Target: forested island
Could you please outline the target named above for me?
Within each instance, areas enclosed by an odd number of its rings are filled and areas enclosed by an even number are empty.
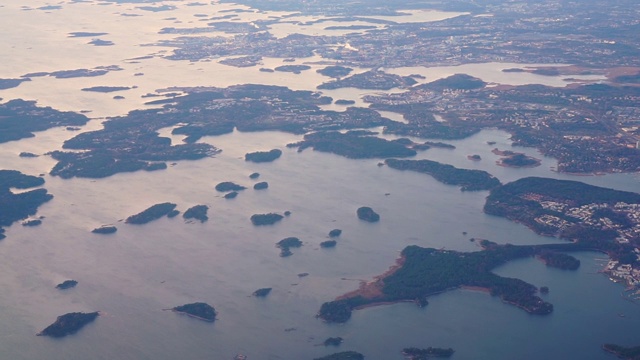
[[[495,154],[503,156],[503,157],[495,163],[500,166],[520,168],[525,167],[535,167],[541,165],[541,160],[528,156],[523,153],[519,153],[507,150],[506,151],[502,151],[496,148],[492,152]]]
[[[209,208],[207,205],[196,205],[184,211],[183,218],[186,220],[195,219],[201,222],[202,223],[207,221],[208,219],[207,213]]]
[[[47,190],[42,188],[14,194],[10,188],[27,189],[40,186],[45,182],[43,178],[22,174],[21,172],[13,170],[0,170],[0,210],[0,240],[5,238],[3,227],[9,226],[13,223],[20,220],[25,219],[35,214],[39,206],[53,198],[53,195],[48,194]]]
[[[443,292],[466,287],[485,290],[492,296],[498,296],[506,303],[514,305],[532,314],[545,315],[553,312],[553,305],[537,297],[538,288],[519,279],[502,277],[493,273],[493,269],[509,261],[520,258],[530,257],[542,254],[589,250],[589,247],[576,243],[521,246],[496,244],[487,240],[479,241],[484,250],[475,252],[462,252],[419,247],[414,245],[406,247],[396,265],[370,282],[361,284],[359,289],[341,296],[332,301],[322,304],[317,316],[328,322],[343,323],[351,317],[352,310],[374,305],[408,301],[414,302],[421,307],[427,306],[427,297]]]
[[[338,346],[342,344],[343,340],[343,338],[341,337],[330,337],[326,339],[325,340],[323,343],[324,346]]]
[[[281,249],[280,257],[287,257],[292,255],[291,248],[298,248],[302,246],[303,244],[299,238],[295,237],[288,237],[279,241],[275,246]]]
[[[95,92],[107,93],[112,92],[122,91],[132,89],[132,87],[120,86],[92,86],[94,87],[83,88],[81,89],[82,91]]]
[[[335,240],[327,240],[320,243],[320,245],[321,248],[332,248],[336,246],[337,245],[337,241]]]
[[[273,149],[269,151],[261,151],[249,153],[245,154],[245,161],[249,161],[257,163],[266,162],[271,162],[276,160],[282,155],[282,151],[278,149]]]
[[[68,313],[57,318],[56,321],[37,334],[39,336],[48,336],[58,338],[66,336],[75,333],[89,323],[94,321],[100,314],[97,312],[87,313],[77,312],[72,313]]]
[[[300,151],[310,147],[317,151],[333,153],[342,156],[353,159],[368,158],[407,157],[415,156],[417,154],[415,150],[409,148],[405,145],[394,141],[390,141],[380,138],[372,136],[364,136],[357,133],[342,133],[335,131],[329,131],[327,132],[318,132],[305,135],[303,141],[296,143],[286,145],[289,147],[298,147]]]
[[[217,313],[214,308],[210,305],[206,303],[200,302],[195,302],[197,303],[192,303],[174,307],[175,308],[170,309],[175,312],[185,314],[191,317],[201,320],[209,322],[214,322],[216,319]]]
[[[450,185],[460,186],[462,191],[471,191],[488,190],[500,185],[500,181],[490,174],[482,170],[473,170],[457,168],[451,165],[441,163],[429,160],[409,160],[387,159],[385,162],[389,167],[400,170],[409,170],[424,173],[430,175],[440,182]]]
[[[103,226],[96,228],[92,230],[92,233],[101,234],[112,234],[116,232],[117,232],[117,227],[110,225],[103,225]]]
[[[139,213],[131,216],[124,221],[129,224],[137,224],[135,225],[144,224],[159,219],[167,215],[174,210],[177,205],[173,203],[166,202],[154,205]]]
[[[305,71],[311,69],[311,67],[307,65],[281,65],[283,66],[279,66],[274,69],[275,71],[286,72],[290,72],[296,74],[301,74],[302,71]]]
[[[337,237],[338,237],[342,234],[342,230],[340,229],[331,229],[333,230],[329,231],[328,236],[332,238]]]
[[[254,291],[252,295],[256,297],[266,297],[272,290],[272,288],[262,288],[255,291]]]
[[[393,74],[389,74],[379,70],[372,70],[365,72],[341,79],[321,84],[316,88],[321,89],[336,89],[340,88],[351,87],[360,89],[389,90],[396,87],[408,87],[417,83],[416,80],[410,77],[405,77]]]
[[[371,207],[361,207],[356,210],[357,217],[361,220],[363,220],[369,222],[378,222],[380,219],[380,215],[374,211]]]
[[[316,72],[328,77],[337,78],[345,77],[351,73],[353,69],[348,67],[340,66],[332,65],[334,66],[328,66],[322,69],[316,70]]]
[[[255,184],[254,184],[253,188],[255,189],[253,190],[263,190],[268,188],[269,186],[268,182],[259,182]]]
[[[285,216],[275,213],[268,213],[266,214],[256,214],[252,215],[250,219],[253,225],[257,226],[266,225],[271,225],[282,220]]]
[[[65,280],[65,281],[61,283],[56,286],[57,289],[64,290],[69,289],[74,287],[79,283],[75,280]]]
[[[222,182],[216,185],[215,189],[220,192],[239,191],[244,190],[247,188],[245,186],[239,185],[233,182],[230,182],[226,181],[228,182]]]
[[[345,351],[343,352],[335,353],[330,355],[314,359],[315,360],[364,360],[365,358],[363,354],[353,351]]]
[[[413,347],[409,348],[403,348],[402,353],[408,360],[427,360],[434,357],[439,358],[449,358],[454,354],[454,350],[451,348],[438,348],[430,347],[423,349]]]

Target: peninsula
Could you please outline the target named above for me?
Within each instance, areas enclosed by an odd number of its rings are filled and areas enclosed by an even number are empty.
[[[500,216],[525,225],[538,234],[563,238],[591,249],[607,253],[611,259],[604,270],[611,277],[622,280],[630,286],[640,282],[640,265],[635,254],[640,251],[640,194],[593,186],[581,182],[534,177],[528,177],[494,188],[487,198],[484,207],[484,212],[491,215]],[[544,254],[542,258],[550,265],[573,267],[572,262],[561,258],[545,259]]]
[[[335,131],[330,131],[326,132],[318,132],[305,135],[303,141],[296,143],[287,145],[287,147],[298,147],[298,151],[302,151],[307,148],[311,147],[316,151],[333,153],[342,156],[353,159],[372,158],[405,157],[415,156],[417,152],[406,145],[395,141],[389,141],[375,136],[363,135],[359,133],[342,133]]]
[[[441,163],[429,160],[409,160],[387,159],[385,162],[389,167],[400,170],[409,170],[424,173],[430,175],[440,182],[450,185],[460,186],[462,191],[470,191],[489,190],[500,185],[500,181],[490,174],[482,170],[473,170],[457,168],[451,165]]]

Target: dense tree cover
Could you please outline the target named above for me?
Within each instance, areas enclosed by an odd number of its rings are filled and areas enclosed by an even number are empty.
[[[340,229],[333,229],[328,233],[329,237],[338,237],[342,234],[342,230]]]
[[[281,240],[277,243],[276,244],[277,247],[281,249],[281,251],[280,256],[285,257],[292,255],[290,248],[298,248],[302,246],[303,244],[299,238],[295,237],[288,237]]]
[[[517,180],[494,189],[489,196],[487,200],[487,204],[492,204],[498,202],[509,204],[513,202],[522,202],[520,196],[527,193],[542,194],[548,197],[569,201],[577,206],[595,203],[615,204],[617,202],[636,203],[640,203],[640,194],[595,186],[576,181],[534,177],[528,177]],[[531,205],[530,202],[525,202],[524,205]]]
[[[27,138],[36,136],[32,132],[42,131],[59,126],[77,126],[84,125],[89,119],[83,115],[71,112],[61,112],[48,107],[37,107],[34,101],[28,101],[18,99],[12,100],[0,105],[0,143]]]
[[[592,215],[592,219],[598,219],[607,218],[615,224],[619,225],[623,228],[629,228],[634,224],[629,217],[625,213],[617,212],[610,208],[599,208],[594,211]]]
[[[328,240],[320,243],[320,247],[323,248],[331,248],[336,246],[337,245],[337,241],[333,240]]]
[[[269,162],[273,161],[277,159],[282,155],[282,151],[278,149],[273,149],[269,151],[261,151],[249,153],[245,154],[245,161],[249,161],[257,163],[265,162]]]
[[[256,214],[252,215],[250,219],[253,225],[259,226],[262,225],[271,225],[276,223],[284,218],[284,216],[276,213],[269,213],[265,214]]]
[[[152,105],[163,105],[162,109],[134,110],[125,116],[112,118],[105,122],[104,129],[82,133],[64,142],[63,149],[83,151],[55,151],[50,154],[58,161],[50,173],[67,179],[74,176],[96,178],[109,176],[119,172],[159,169],[152,162],[200,159],[217,154],[220,150],[206,143],[196,143],[202,136],[213,136],[232,132],[234,128],[240,131],[255,131],[276,130],[299,134],[321,129],[358,128],[384,125],[392,122],[373,110],[361,108],[350,108],[342,112],[321,110],[318,106],[331,103],[332,99],[310,91],[293,91],[284,87],[259,85],[237,85],[222,89],[213,89],[151,102]],[[173,145],[170,139],[159,136],[158,129],[173,127],[172,133],[187,136],[183,144]],[[28,135],[22,132],[17,136],[9,136],[15,129],[11,127],[10,131],[0,132],[10,140]],[[225,106],[210,106],[218,101]],[[0,117],[4,115],[0,107]]]
[[[37,334],[39,336],[49,336],[58,338],[75,333],[83,327],[94,320],[99,316],[98,312],[87,313],[76,312],[72,313],[68,313],[57,318],[56,321]]]
[[[604,344],[603,349],[614,354],[622,359],[629,360],[640,360],[640,346],[630,347],[626,347],[614,344]]]
[[[253,292],[253,296],[258,297],[266,297],[272,290],[272,288],[261,288]]]
[[[193,317],[203,320],[211,322],[215,321],[217,314],[216,310],[210,305],[206,303],[201,302],[197,302],[178,306],[172,308],[173,311],[186,314]]]
[[[226,181],[227,182],[222,182],[217,184],[215,187],[216,190],[220,192],[239,191],[246,189],[246,187],[235,183],[234,182]]]
[[[530,177],[521,179],[494,189],[487,198],[484,208],[485,213],[504,217],[525,224],[537,232],[548,235],[553,235],[582,244],[585,248],[605,252],[615,260],[623,260],[627,263],[635,263],[636,257],[630,255],[634,249],[628,244],[621,244],[615,241],[618,236],[618,231],[612,227],[603,228],[591,225],[579,219],[561,212],[543,208],[538,199],[543,200],[552,200],[572,206],[580,206],[592,204],[601,204],[612,205],[618,202],[640,204],[640,194],[604,188],[573,181],[549,179],[545,178]],[[608,218],[615,224],[625,227],[630,226],[630,219],[624,214],[609,208],[598,208],[593,210],[592,219]],[[546,226],[535,220],[542,215],[551,215],[559,218],[567,222],[565,227],[560,228]]]
[[[451,348],[441,348],[429,347],[425,349],[412,347],[408,348],[404,348],[401,353],[406,357],[411,360],[426,360],[430,358],[436,357],[441,358],[448,358],[452,356],[455,351]]]
[[[540,160],[527,156],[528,155],[517,153],[519,154],[514,154],[501,159],[500,164],[513,167],[527,167],[540,165]]]
[[[375,158],[398,157],[408,157],[417,155],[416,151],[408,148],[404,145],[399,143],[372,136],[361,136],[348,133],[344,134],[333,131],[327,132],[318,132],[305,135],[304,140],[298,143],[287,146],[298,146],[300,151],[310,147],[317,151],[334,153],[349,158]]]
[[[547,266],[553,267],[565,270],[577,270],[580,265],[580,261],[574,257],[563,253],[559,253],[551,251],[542,251],[538,253],[538,257],[544,261]]]
[[[346,352],[341,352],[333,354],[319,358],[313,359],[316,360],[364,360],[364,355],[360,353],[353,351],[344,351]]]
[[[479,89],[485,87],[486,83],[480,79],[471,76],[466,74],[455,74],[445,78],[436,80],[432,82],[420,86],[417,88],[424,88],[434,90],[443,90],[447,89],[460,90],[468,90]]]
[[[75,280],[65,280],[65,281],[61,283],[56,286],[57,289],[64,290],[69,289],[74,287],[79,283]]]
[[[380,219],[380,215],[374,211],[371,207],[361,207],[357,209],[356,213],[359,219],[369,222],[378,222]]]
[[[378,70],[371,70],[366,72],[356,74],[351,76],[321,84],[316,88],[321,89],[334,89],[350,87],[362,89],[389,90],[396,87],[407,87],[417,84],[416,80],[410,77],[391,74]]]
[[[174,210],[177,205],[173,203],[166,202],[164,203],[156,204],[137,214],[131,216],[126,219],[125,222],[131,224],[145,224],[154,220],[160,219],[162,217],[167,215]]]
[[[5,238],[4,231],[1,227],[10,226],[13,222],[24,219],[36,213],[39,206],[53,198],[53,196],[47,193],[47,189],[38,189],[14,194],[10,188],[27,189],[33,187],[44,185],[44,179],[38,177],[26,175],[14,170],[0,170],[0,239]]]
[[[183,218],[187,220],[191,219],[195,219],[201,221],[199,222],[204,222],[208,220],[207,212],[208,212],[209,207],[205,205],[196,205],[186,210],[183,215]]]
[[[480,243],[484,250],[470,253],[409,246],[402,251],[402,266],[379,281],[381,295],[365,297],[359,292],[322,304],[317,316],[329,322],[343,323],[349,320],[353,309],[370,304],[403,301],[413,301],[420,306],[426,305],[428,296],[465,286],[487,289],[491,295],[500,297],[504,302],[515,305],[532,314],[541,315],[550,314],[553,310],[553,305],[544,301],[536,295],[538,288],[519,279],[502,277],[495,274],[491,270],[507,262],[518,258],[529,257],[541,254],[590,250],[589,245],[577,243],[518,246],[508,244],[499,245],[483,239]],[[571,264],[574,258],[561,256],[561,260]]]
[[[400,170],[409,170],[429,174],[437,180],[445,184],[461,186],[461,191],[467,191],[488,190],[496,187],[500,185],[500,181],[490,174],[485,171],[464,169],[457,168],[451,165],[441,163],[429,160],[409,160],[387,159],[385,162],[389,167]]]
[[[349,75],[353,69],[351,68],[340,66],[328,66],[324,68],[316,70],[316,72],[321,74],[322,75],[335,78],[340,78]]]
[[[259,182],[255,184],[254,184],[253,188],[256,190],[263,190],[268,188],[269,186],[268,182]]]
[[[326,339],[325,340],[323,343],[325,346],[339,346],[343,342],[343,338],[341,337],[330,337]]]

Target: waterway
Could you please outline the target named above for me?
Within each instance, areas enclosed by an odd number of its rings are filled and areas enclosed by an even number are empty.
[[[514,261],[496,270],[500,275],[516,277],[551,290],[546,299],[554,304],[555,312],[545,317],[532,316],[484,293],[459,290],[435,296],[424,310],[407,303],[356,311],[349,323],[329,326],[314,317],[321,304],[357,287],[359,280],[368,280],[392,266],[404,246],[415,245],[464,251],[479,250],[472,237],[513,244],[541,244],[559,240],[537,236],[522,225],[481,213],[487,192],[461,192],[457,187],[442,185],[429,176],[377,166],[378,160],[349,160],[336,155],[285,148],[285,144],[301,140],[299,136],[277,132],[235,133],[202,139],[224,150],[211,159],[178,162],[164,171],[120,174],[104,179],[62,179],[44,174],[46,188],[56,197],[37,212],[45,217],[40,227],[10,226],[0,248],[0,359],[230,359],[239,352],[253,359],[311,359],[341,350],[357,350],[374,360],[402,359],[402,347],[454,347],[456,359],[612,359],[599,348],[602,343],[639,344],[640,308],[620,295],[625,289],[598,273],[606,259],[598,253],[580,253],[581,267],[576,273],[549,269],[535,259]],[[65,110],[92,110],[95,117],[83,130],[100,129],[103,116],[121,115],[142,105],[140,95],[170,86],[222,86],[250,82],[285,85],[297,89],[312,89],[325,79],[310,69],[305,76],[233,68],[215,63],[172,62],[158,57],[132,64],[124,60],[163,50],[138,44],[157,42],[159,25],[170,17],[192,16],[203,8],[180,7],[172,12],[145,13],[139,17],[123,17],[115,13],[141,12],[132,4],[65,3],[62,10],[19,10],[24,2],[8,0],[0,13],[15,30],[0,40],[1,49],[15,48],[14,55],[2,51],[0,77],[16,77],[31,71],[50,71],[118,64],[125,69],[99,78],[64,79],[40,78],[0,93],[5,100],[20,97]],[[431,148],[417,157],[488,171],[504,182],[531,175],[576,180],[624,190],[638,191],[639,176],[621,174],[590,177],[575,177],[554,172],[555,160],[541,157],[535,149],[512,149],[508,133],[488,129],[467,139],[450,142],[456,150]],[[59,128],[37,133],[36,137],[0,145],[1,167],[35,175],[48,173],[56,162],[47,156],[26,159],[17,156],[22,150],[40,154],[60,148],[63,141],[77,134]],[[198,203],[210,206],[207,223],[187,223],[181,218],[163,219],[141,226],[123,224],[121,220],[158,202],[175,202],[182,211]],[[34,336],[64,312],[100,310],[103,315],[76,335],[58,340]],[[542,166],[530,169],[503,168],[495,165],[494,147],[524,152],[542,159]],[[194,301],[208,301],[220,314],[215,324],[206,323],[161,310]],[[119,45],[99,49],[82,44],[82,39],[65,37],[71,31],[94,31],[107,29]],[[124,92],[126,99],[118,102],[111,95],[80,92],[83,86],[137,84],[138,88]],[[253,213],[292,211],[291,215],[274,226],[254,227],[248,219]],[[255,164],[244,161],[245,152],[281,148],[284,155],[273,163]],[[226,200],[213,187],[220,181],[233,181],[250,187],[233,200]],[[274,243],[287,236],[298,236],[305,244],[283,259]],[[373,207],[383,218],[376,224],[360,222],[354,211],[364,205]],[[344,230],[335,249],[322,249],[319,245],[335,227]],[[118,30],[114,18],[131,27],[137,21],[140,37],[133,39]],[[115,224],[119,232],[108,237],[90,233],[91,229],[104,224]],[[341,336],[346,340],[339,349],[316,346],[329,336]],[[257,171],[270,189],[255,192],[248,175]],[[55,285],[68,278],[80,281],[76,289],[57,291]],[[363,90],[341,89],[338,98],[359,100]],[[272,286],[273,292],[262,300],[251,296],[253,290]],[[482,162],[470,162],[466,155],[481,154]],[[91,19],[73,17],[86,12],[96,15]],[[20,34],[32,34],[25,43],[19,42]],[[470,75],[490,76],[481,68]],[[44,5],[30,0],[31,7]]]

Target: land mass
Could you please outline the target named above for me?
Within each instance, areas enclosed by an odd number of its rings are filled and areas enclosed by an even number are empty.
[[[28,138],[35,136],[34,132],[47,130],[54,127],[63,126],[80,126],[86,124],[89,119],[83,115],[71,112],[63,112],[55,110],[49,107],[38,107],[34,101],[27,101],[19,99],[12,100],[0,105],[0,129],[0,143]]]
[[[500,185],[500,181],[490,174],[482,170],[473,170],[457,168],[451,165],[441,163],[429,160],[409,160],[387,159],[385,162],[389,167],[400,170],[409,170],[424,173],[430,175],[440,182],[450,185],[460,186],[462,191],[470,191],[489,190]]]
[[[249,153],[245,154],[245,161],[249,161],[257,163],[266,162],[271,162],[277,159],[282,155],[282,151],[278,149],[274,149],[269,151],[261,151]]]
[[[289,147],[298,147],[298,151],[302,151],[307,148],[311,147],[316,151],[332,153],[352,159],[371,158],[402,157],[409,157],[414,156],[418,153],[406,145],[395,141],[391,141],[376,137],[357,133],[342,133],[335,131],[329,131],[327,132],[318,132],[305,135],[303,141],[296,143],[286,145]]]
[[[380,215],[374,211],[371,207],[361,207],[356,210],[357,217],[361,220],[363,220],[369,222],[378,222],[380,219]]]
[[[405,348],[401,351],[403,355],[410,360],[427,360],[434,357],[441,358],[448,358],[452,356],[455,351],[451,348],[439,348],[429,347],[425,349],[421,349],[413,347],[409,348]]]
[[[545,315],[553,312],[553,305],[544,301],[536,295],[538,288],[519,279],[501,277],[491,271],[497,267],[511,260],[539,255],[548,252],[560,252],[593,250],[587,245],[575,243],[522,246],[496,244],[487,240],[479,241],[484,250],[476,252],[462,252],[419,247],[414,245],[406,247],[396,265],[384,274],[367,283],[363,282],[358,290],[343,295],[330,302],[323,303],[317,316],[328,322],[345,323],[351,316],[353,310],[374,305],[410,301],[421,307],[428,305],[427,297],[443,292],[466,287],[484,289],[493,296],[498,296],[506,303],[514,305],[532,314]]]
[[[288,237],[279,241],[275,246],[281,249],[280,257],[287,257],[292,255],[291,248],[298,248],[302,246],[303,245],[299,238],[295,237]]]
[[[215,309],[209,304],[200,302],[195,302],[197,303],[192,303],[174,307],[171,310],[178,313],[182,313],[194,318],[205,321],[210,322],[214,322],[216,319],[217,313]]]
[[[562,180],[534,177],[528,177],[494,188],[488,196],[484,206],[484,213],[500,216],[525,225],[540,235],[559,237],[608,254],[611,259],[604,271],[614,278],[623,279],[630,287],[640,282],[640,265],[635,254],[640,251],[640,194],[599,187],[575,181]],[[564,259],[555,259],[564,264]],[[550,263],[557,262],[551,259]]]
[[[137,224],[135,225],[144,224],[159,219],[167,215],[174,210],[177,205],[173,203],[166,202],[154,205],[139,213],[131,216],[124,221],[129,224]]]
[[[604,344],[603,347],[604,350],[613,354],[617,356],[618,358],[628,360],[640,360],[640,346],[630,347],[626,347],[614,344]]]
[[[258,226],[267,225],[271,225],[282,220],[285,216],[275,213],[268,213],[266,214],[256,214],[252,215],[250,219],[253,225]]]
[[[11,191],[11,188],[26,189],[43,185],[45,181],[42,178],[23,174],[21,172],[13,170],[0,170],[0,210],[0,240],[5,238],[3,227],[6,227],[17,221],[28,218],[36,213],[39,206],[52,199],[54,195],[48,194],[47,190],[42,188],[15,194]]]
[[[198,220],[202,223],[206,222],[208,219],[207,213],[209,208],[207,205],[197,205],[188,209],[184,212],[183,217],[186,220],[194,219]]]
[[[314,359],[315,360],[364,360],[364,355],[360,353],[353,351],[345,351],[343,352],[335,353],[330,355]]]
[[[330,90],[334,89],[350,87],[361,89],[386,90],[389,90],[397,87],[404,88],[417,84],[416,80],[410,77],[403,77],[398,75],[385,73],[385,72],[377,70],[373,70],[358,74],[338,80],[336,80],[322,84],[317,87],[319,89],[326,89]]]
[[[37,334],[39,336],[48,336],[58,338],[66,336],[75,333],[87,324],[92,322],[99,316],[98,312],[87,313],[77,312],[72,313],[68,313],[57,318],[56,321]]]

